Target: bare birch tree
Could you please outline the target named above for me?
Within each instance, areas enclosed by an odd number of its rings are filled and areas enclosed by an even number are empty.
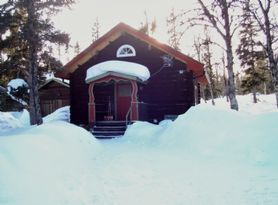
[[[203,0],[197,0],[200,6],[198,17],[192,19],[192,24],[201,24],[206,25],[216,30],[219,35],[221,36],[225,43],[225,48],[227,65],[226,65],[228,73],[228,93],[230,104],[231,109],[237,110],[239,109],[238,104],[236,97],[235,87],[234,74],[233,65],[234,67],[234,61],[232,45],[232,38],[238,26],[235,20],[235,17],[232,11],[237,1],[233,0],[213,0],[210,4],[206,5]]]

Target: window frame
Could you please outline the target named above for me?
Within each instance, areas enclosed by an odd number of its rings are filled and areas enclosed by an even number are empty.
[[[116,56],[117,57],[119,58],[124,57],[132,57],[136,56],[136,51],[133,46],[132,46],[128,44],[123,44],[125,45],[120,46],[117,51]],[[130,53],[120,53],[122,52],[126,52],[122,50],[125,50],[123,49],[128,49],[132,52]]]

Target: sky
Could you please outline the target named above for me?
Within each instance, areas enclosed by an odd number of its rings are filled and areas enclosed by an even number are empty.
[[[157,28],[156,32],[153,36],[160,41],[166,43],[168,38],[167,34],[166,19],[173,7],[177,13],[183,9],[186,10],[197,6],[197,0],[173,0],[169,1],[147,0],[100,0],[77,0],[70,10],[66,9],[59,13],[54,19],[56,25],[60,29],[70,34],[71,38],[71,44],[79,43],[82,49],[86,48],[91,43],[92,37],[92,27],[97,17],[98,18],[101,26],[100,31],[102,35],[119,23],[123,22],[135,28],[139,27],[141,22],[145,22],[144,10],[146,12],[150,21],[155,18],[157,22]],[[187,50],[191,49],[188,42],[184,42],[182,47],[187,47]]]

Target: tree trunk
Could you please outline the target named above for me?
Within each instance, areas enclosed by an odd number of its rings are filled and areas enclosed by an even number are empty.
[[[267,86],[265,81],[264,83],[264,95],[268,94],[267,93]]]
[[[271,71],[272,81],[274,87],[274,91],[276,96],[276,105],[278,109],[278,72],[277,63],[274,57],[274,55],[271,42],[270,43],[270,39],[269,38],[267,45],[267,49],[269,65]],[[270,31],[269,34],[270,36]]]
[[[257,103],[256,90],[254,87],[252,90],[253,99],[253,103]]]
[[[278,109],[278,70],[277,65],[278,63],[274,56],[274,52],[272,47],[274,42],[273,38],[271,34],[271,24],[269,14],[269,10],[271,5],[271,1],[268,2],[268,7],[264,9],[260,3],[260,6],[264,16],[265,33],[266,39],[266,51],[268,56],[269,66],[271,72],[272,78],[272,82],[274,87],[274,91],[276,96],[276,105]]]
[[[215,104],[213,91],[212,86],[213,85],[209,84],[210,91],[212,102],[213,107]]]
[[[278,92],[275,92],[276,100],[276,105],[278,109]]]
[[[39,42],[38,36],[36,34],[34,26],[35,24],[35,11],[33,3],[31,0],[26,0],[28,17],[26,32],[26,37],[28,44],[28,74],[27,79],[30,91],[29,92],[29,103],[30,121],[31,125],[35,125],[36,124],[38,125],[43,123],[40,108],[39,98],[38,87],[38,74],[37,55],[38,49],[37,45]]]
[[[238,105],[236,97],[235,86],[234,76],[233,65],[234,64],[233,59],[232,41],[232,37],[231,33],[230,28],[229,11],[228,6],[226,1],[224,1],[223,4],[223,8],[222,15],[224,19],[225,25],[225,31],[226,35],[224,36],[226,47],[227,66],[228,78],[228,94],[230,102],[230,108],[235,110],[239,110]]]
[[[235,88],[234,76],[233,67],[233,56],[231,43],[231,39],[226,39],[227,53],[227,62],[228,80],[228,95],[230,102],[230,108],[235,110],[239,110],[238,105],[236,97]]]
[[[201,86],[201,94],[203,97],[205,103],[207,103],[206,97],[205,93],[204,88],[205,87]]]

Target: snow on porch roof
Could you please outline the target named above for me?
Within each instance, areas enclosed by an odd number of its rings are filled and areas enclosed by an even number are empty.
[[[148,68],[140,64],[130,62],[122,61],[112,60],[110,61],[106,61],[95,65],[91,67],[87,70],[87,73],[85,81],[88,83],[94,80],[98,77],[103,75],[104,74],[111,72],[117,73],[138,78],[143,81],[145,81],[149,79],[150,75]]]

